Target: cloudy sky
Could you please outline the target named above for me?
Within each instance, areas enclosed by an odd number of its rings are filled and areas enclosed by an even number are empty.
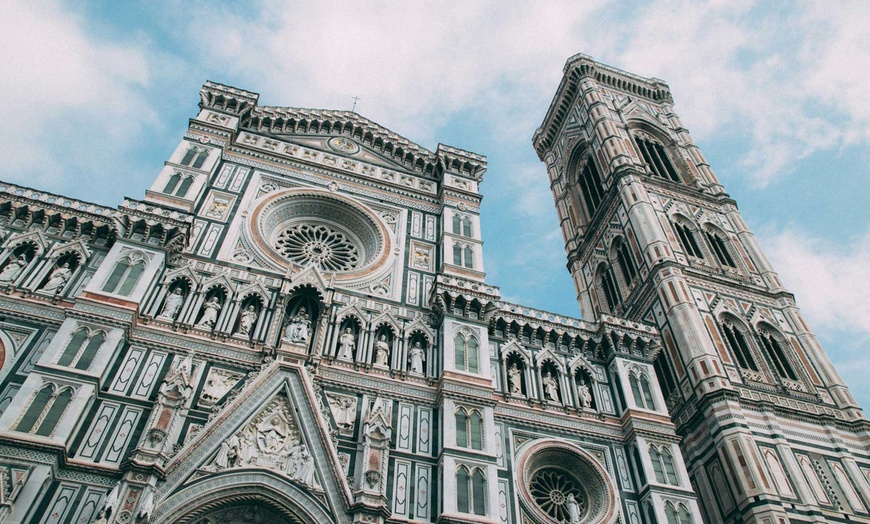
[[[482,186],[487,281],[500,286],[505,299],[573,316],[578,315],[545,172],[529,143],[559,83],[564,60],[578,52],[640,75],[665,79],[673,89],[679,114],[741,210],[862,406],[870,406],[870,225],[868,221],[870,144],[870,2],[804,2],[727,0],[631,2],[588,0],[581,2],[417,2],[411,10],[405,2],[217,1],[129,2],[0,1],[0,139],[1,179],[113,206],[125,195],[140,199],[197,111],[198,89],[207,79],[258,92],[262,104],[350,110],[354,96],[361,98],[356,111],[433,150],[440,142],[488,155],[490,167]]]

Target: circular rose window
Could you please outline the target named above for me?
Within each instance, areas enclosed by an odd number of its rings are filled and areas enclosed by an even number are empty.
[[[518,466],[521,501],[531,521],[549,524],[563,523],[580,524],[609,524],[615,522],[618,516],[615,491],[606,473],[593,457],[575,445],[554,439],[547,439],[526,443],[519,451]]]
[[[252,238],[261,249],[276,265],[285,266],[290,263],[300,267],[317,266],[322,272],[333,273],[345,278],[363,276],[381,266],[389,254],[391,242],[389,231],[373,213],[356,203],[334,194],[311,190],[288,190],[271,196],[254,208],[251,225]]]

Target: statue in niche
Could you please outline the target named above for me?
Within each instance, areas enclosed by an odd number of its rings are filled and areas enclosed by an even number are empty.
[[[291,319],[287,326],[285,333],[284,340],[291,342],[308,342],[310,334],[310,328],[311,324],[309,315],[303,307]]]
[[[581,377],[579,382],[577,386],[577,391],[579,403],[581,408],[587,408],[591,407],[592,401],[592,395],[589,387]]]
[[[64,263],[63,266],[57,267],[53,270],[46,284],[42,287],[42,291],[52,293],[56,293],[62,290],[69,279],[72,272],[69,263]]]
[[[566,508],[568,512],[568,524],[579,524],[581,515],[580,514],[580,507],[573,493],[568,493],[566,500]]]
[[[221,304],[217,296],[214,296],[203,305],[203,314],[200,320],[197,324],[198,327],[213,328],[216,323],[217,318],[221,308]]]
[[[546,371],[542,379],[542,383],[544,387],[545,400],[553,402],[559,402],[559,398],[558,385],[556,380],[550,372],[551,371]]]
[[[351,328],[347,326],[339,338],[339,346],[338,359],[353,360],[353,353],[356,344],[356,340]]]
[[[174,362],[160,387],[160,393],[163,398],[175,400],[185,400],[189,397],[193,390],[192,381],[192,357],[187,354],[177,365]]]
[[[515,362],[510,365],[507,374],[509,391],[511,395],[522,395],[522,389],[521,380],[522,382],[521,372],[516,363]]]
[[[255,307],[250,304],[242,314],[240,321],[239,329],[237,333],[241,335],[249,335],[255,323],[258,318],[258,314]]]
[[[29,262],[25,254],[21,254],[18,258],[12,258],[5,268],[0,273],[0,282],[11,282],[16,279]]]
[[[424,372],[425,351],[422,347],[420,342],[416,341],[409,352],[410,368],[411,373],[418,374],[423,374]]]
[[[96,517],[92,522],[91,520],[91,524],[107,524],[108,522],[105,509],[101,509],[98,513]]]
[[[388,361],[390,348],[385,335],[383,333],[375,344],[375,360],[374,365],[380,367],[388,367]]]
[[[179,286],[167,297],[162,311],[158,318],[170,320],[174,320],[180,311],[185,299],[181,288]]]

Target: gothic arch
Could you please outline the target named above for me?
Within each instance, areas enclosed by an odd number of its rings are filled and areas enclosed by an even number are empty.
[[[239,470],[213,475],[192,483],[160,502],[151,520],[155,524],[183,524],[192,523],[218,509],[235,504],[252,504],[266,506],[293,524],[336,523],[331,510],[296,485],[271,472],[264,470]]]

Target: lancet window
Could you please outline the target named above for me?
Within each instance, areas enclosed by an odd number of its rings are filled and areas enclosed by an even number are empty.
[[[457,508],[459,512],[468,514],[481,515],[486,515],[486,481],[484,473],[478,468],[474,468],[472,473],[464,466],[460,466],[456,474],[457,490]]]
[[[181,162],[182,165],[192,167],[198,169],[202,167],[208,156],[208,151],[204,149],[199,149],[195,147],[191,147],[186,153]]]
[[[117,263],[102,289],[105,292],[126,296],[130,295],[141,277],[145,269],[145,261],[137,252],[130,255],[122,257]]]
[[[452,223],[453,229],[453,233],[459,235],[467,237],[472,237],[472,223],[470,217],[454,214]]]
[[[193,182],[193,177],[188,175],[183,175],[179,173],[174,173],[169,179],[162,193],[173,195],[182,198],[184,198],[189,190]]]
[[[623,280],[627,286],[631,286],[637,275],[637,269],[635,265],[633,256],[627,243],[622,237],[618,237],[614,241],[611,248],[611,253],[618,263]]]
[[[679,480],[675,469],[673,457],[670,450],[667,446],[656,447],[652,444],[649,448],[649,452],[656,481],[663,484],[679,485]]]
[[[650,383],[648,377],[643,373],[634,371],[629,373],[629,382],[635,404],[640,408],[654,410],[656,409],[655,403],[653,399]]]
[[[474,262],[473,250],[470,246],[457,243],[453,244],[453,263],[457,266],[463,266],[467,268],[473,268]]]
[[[599,265],[597,273],[598,286],[604,297],[608,312],[613,313],[615,312],[621,300],[618,288],[613,274],[612,267],[604,263]]]
[[[478,410],[471,410],[470,413],[464,408],[460,408],[455,412],[456,436],[456,445],[460,447],[481,450],[483,449],[483,418]]]
[[[36,394],[22,417],[15,428],[16,431],[44,436],[51,436],[72,399],[73,391],[72,387],[59,387],[53,384],[47,384]]]
[[[462,333],[457,333],[454,339],[454,364],[456,369],[473,373],[479,373],[479,344],[476,337]]]
[[[675,505],[675,504],[669,501],[665,506],[665,512],[668,524],[693,524],[691,514],[685,504],[681,503]]]
[[[102,331],[92,332],[83,326],[75,332],[56,363],[61,366],[72,367],[82,370],[87,370],[90,366],[95,356],[105,340],[105,335]]]

